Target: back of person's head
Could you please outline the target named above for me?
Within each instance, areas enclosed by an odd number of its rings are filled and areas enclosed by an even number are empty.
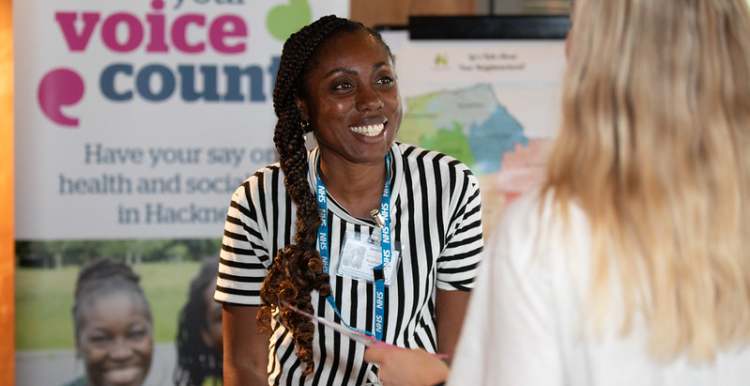
[[[307,122],[303,123],[296,100],[305,98],[305,75],[317,65],[317,52],[327,42],[343,34],[365,31],[373,36],[391,52],[378,33],[369,29],[360,23],[330,15],[321,18],[291,35],[284,45],[273,95],[275,113],[278,117],[274,138],[280,164],[285,176],[284,182],[289,196],[297,207],[296,233],[293,242],[278,253],[262,287],[261,294],[264,305],[258,316],[259,325],[267,328],[270,324],[271,314],[282,300],[308,312],[313,312],[310,296],[311,291],[316,290],[324,297],[330,293],[329,276],[323,272],[323,264],[319,253],[316,249],[317,231],[320,221],[316,200],[307,180],[308,170],[307,150],[305,144],[305,134],[313,130]],[[284,325],[291,329],[300,360],[308,365],[302,373],[306,375],[313,371],[312,353],[313,323],[288,309],[281,309],[279,316]]]
[[[590,311],[601,321],[613,292],[611,285],[616,282],[622,285],[626,316],[623,327],[627,333],[635,311],[644,315],[651,334],[650,350],[654,356],[669,359],[685,353],[692,359],[711,359],[717,351],[738,343],[747,344],[750,336],[750,254],[740,243],[750,237],[750,17],[746,0],[576,0],[569,40],[569,61],[562,92],[562,125],[550,162],[546,193],[552,193],[560,209],[575,200],[591,221],[594,257]],[[614,266],[620,277],[609,277]]]
[[[210,306],[215,306],[212,295],[217,281],[219,258],[211,258],[203,262],[198,273],[191,281],[187,301],[179,315],[178,328],[176,341],[178,358],[173,378],[175,386],[202,386],[210,384],[207,378],[212,378],[216,384],[221,379],[223,368],[222,363],[221,320],[214,320],[215,316],[221,317],[221,310],[215,310]],[[214,315],[212,311],[218,311],[219,315]]]

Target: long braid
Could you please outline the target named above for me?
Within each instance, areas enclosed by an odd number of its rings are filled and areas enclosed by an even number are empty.
[[[342,33],[349,33],[364,30],[376,37],[388,51],[393,60],[391,52],[378,33],[357,22],[331,15],[323,17],[292,35],[284,44],[273,95],[275,112],[278,119],[274,135],[274,140],[279,157],[280,165],[285,177],[284,183],[288,194],[297,207],[294,243],[279,250],[265,279],[260,294],[263,304],[257,322],[262,329],[270,327],[272,313],[278,309],[280,321],[291,330],[298,358],[306,364],[303,375],[309,375],[314,369],[312,345],[315,325],[310,320],[286,307],[280,307],[279,303],[283,301],[309,313],[314,313],[310,293],[316,289],[322,298],[329,296],[331,291],[328,274],[323,271],[323,262],[316,247],[318,227],[321,223],[316,197],[308,182],[308,158],[304,135],[311,128],[303,128],[300,114],[297,105],[297,99],[305,96],[305,76],[316,64],[316,54],[319,47],[329,39]]]
[[[308,183],[308,160],[301,117],[295,100],[304,93],[304,76],[311,67],[310,62],[322,42],[339,32],[366,28],[360,24],[333,16],[326,16],[307,26],[291,36],[284,45],[273,95],[275,112],[278,118],[274,138],[287,192],[297,208],[296,232],[293,243],[278,251],[261,290],[261,298],[264,304],[258,316],[258,322],[261,328],[270,326],[272,312],[278,308],[280,321],[291,330],[298,358],[307,365],[302,374],[309,375],[314,369],[312,345],[315,327],[313,322],[285,307],[278,307],[281,300],[314,314],[310,293],[316,289],[323,298],[330,295],[329,275],[323,271],[322,259],[316,248],[317,230],[321,222],[318,211],[316,198]]]

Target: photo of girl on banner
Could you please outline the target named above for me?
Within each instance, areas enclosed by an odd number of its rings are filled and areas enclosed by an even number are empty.
[[[152,319],[150,306],[139,283],[140,277],[126,264],[109,259],[93,259],[81,268],[76,286],[73,313],[75,329],[76,357],[84,362],[85,374],[64,386],[106,386],[114,384],[124,386],[141,386],[150,369],[153,350]]]

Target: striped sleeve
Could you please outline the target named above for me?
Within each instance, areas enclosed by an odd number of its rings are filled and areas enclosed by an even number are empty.
[[[220,255],[219,272],[214,300],[225,303],[254,306],[261,305],[260,296],[260,289],[272,260],[269,256],[264,236],[267,232],[260,219],[264,195],[262,172],[248,178],[233,194],[226,221]]]
[[[481,197],[478,180],[464,165],[460,164],[449,171],[450,184],[454,189],[451,196],[450,214],[447,231],[446,245],[438,259],[437,276],[437,288],[445,290],[460,290],[469,291],[473,286],[477,271],[478,265],[483,253],[483,244]]]

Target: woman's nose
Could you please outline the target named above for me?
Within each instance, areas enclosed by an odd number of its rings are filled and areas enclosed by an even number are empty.
[[[356,99],[356,106],[359,111],[364,111],[368,110],[373,111],[378,109],[382,107],[383,105],[382,99],[381,99],[379,94],[372,87],[367,86],[361,87],[357,90]]]
[[[114,343],[111,352],[110,350],[110,355],[113,359],[117,360],[121,360],[129,358],[132,356],[134,351],[130,344],[127,340],[123,339],[117,339]]]

